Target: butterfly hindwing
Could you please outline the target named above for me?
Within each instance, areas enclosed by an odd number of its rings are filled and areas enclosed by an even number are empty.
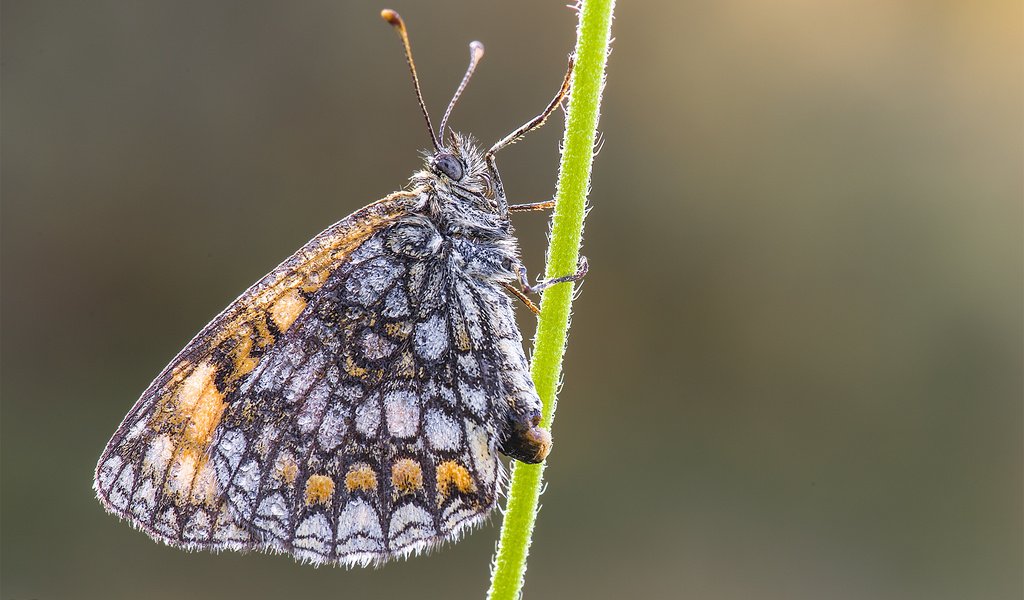
[[[141,397],[106,448],[97,467],[96,489],[107,508],[161,541],[190,548],[280,551],[316,563],[370,563],[409,553],[456,536],[468,526],[479,521],[494,507],[502,476],[497,451],[510,408],[518,403],[538,404],[509,300],[495,283],[476,277],[471,264],[490,257],[441,237],[431,222],[414,213],[421,202],[415,191],[395,195],[359,211],[317,237],[233,303],[184,349]]]

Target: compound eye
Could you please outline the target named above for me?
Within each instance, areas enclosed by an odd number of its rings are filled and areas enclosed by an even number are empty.
[[[439,171],[454,181],[460,181],[464,176],[464,167],[460,160],[451,154],[443,153],[436,156],[434,160],[434,164]]]

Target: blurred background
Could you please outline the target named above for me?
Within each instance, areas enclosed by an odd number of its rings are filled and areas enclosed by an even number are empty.
[[[525,590],[527,598],[1010,599],[1022,596],[1022,7],[1015,1],[948,2],[899,0],[665,1],[625,0],[618,7],[601,128],[606,142],[596,163],[584,251],[592,267],[575,310],[548,478]],[[437,553],[377,570],[313,569],[281,556],[187,553],[161,546],[104,513],[90,489],[94,460],[139,393],[196,331],[240,292],[328,224],[404,185],[428,143],[396,36],[379,18],[380,2],[304,1],[65,2],[3,1],[2,574],[2,598],[482,597],[500,520]],[[562,0],[396,2],[407,21],[428,106],[437,120],[463,72],[471,39],[485,41],[488,54],[451,121],[489,144],[540,110],[556,90],[575,39],[575,15]],[[561,118],[499,156],[509,198],[523,203],[549,198],[555,186]],[[542,272],[547,218],[530,213],[515,218],[528,266]],[[529,338],[535,324],[525,309],[520,322]]]

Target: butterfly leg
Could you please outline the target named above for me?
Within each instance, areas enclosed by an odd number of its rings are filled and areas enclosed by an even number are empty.
[[[510,205],[507,207],[509,212],[521,212],[546,210],[554,208],[555,204],[555,199],[540,202]]]
[[[546,121],[559,107],[563,107],[563,103],[569,94],[572,74],[574,67],[574,57],[570,57],[567,70],[561,86],[556,94],[544,111],[497,142],[485,153],[484,158],[493,179],[500,208],[507,210],[516,210],[506,206],[504,189],[496,167],[495,154],[503,148],[514,143],[531,131],[542,126]],[[536,208],[518,208],[518,210],[538,210],[554,207],[554,201],[550,201],[550,206],[540,206],[547,203],[537,203]]]
[[[525,304],[534,314],[538,315],[540,314],[540,310],[532,300],[517,288],[512,285],[507,283],[502,283],[503,287],[509,292]]]
[[[542,126],[551,114],[555,112],[562,105],[563,100],[569,95],[571,79],[574,67],[574,57],[570,57],[566,74],[559,90],[544,111],[497,142],[486,152],[485,157],[490,164],[495,153],[519,140],[528,133]]]
[[[523,292],[536,294],[553,285],[561,283],[581,281],[587,273],[589,268],[588,260],[581,255],[579,262],[577,271],[573,274],[546,280],[539,280],[537,284],[530,285],[525,266],[521,264],[517,267],[520,282]]]

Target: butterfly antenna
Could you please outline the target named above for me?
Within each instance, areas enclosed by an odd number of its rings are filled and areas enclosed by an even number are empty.
[[[461,95],[465,89],[479,62],[484,55],[484,47],[482,43],[478,41],[474,41],[470,43],[470,63],[453,97],[448,105],[441,122],[439,130],[439,133],[443,138],[446,124],[453,109]]]
[[[416,70],[413,59],[407,30],[403,20],[396,11],[389,9],[385,9],[381,11],[381,17],[394,27],[398,33],[403,43],[406,58],[412,77],[416,96],[423,115],[425,119],[432,142],[436,150],[440,151],[441,147],[437,137],[433,129],[428,111],[425,106]]]

